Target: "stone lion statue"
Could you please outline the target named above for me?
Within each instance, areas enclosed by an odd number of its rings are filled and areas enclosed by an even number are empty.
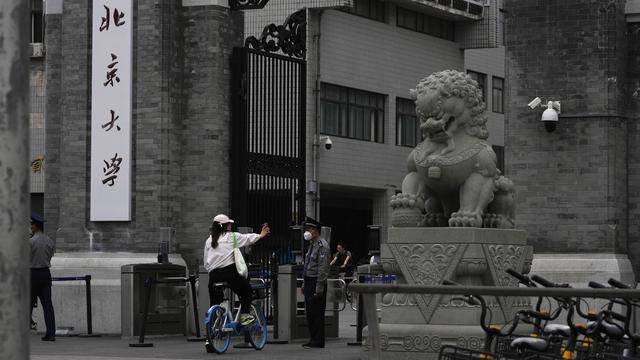
[[[391,200],[393,226],[427,226],[514,228],[514,184],[497,169],[496,155],[486,140],[489,134],[486,126],[487,116],[481,92],[476,82],[464,73],[452,70],[446,70],[432,74],[419,82],[416,89],[411,90],[424,140],[414,148],[408,157],[408,173],[402,182],[402,193],[393,196]]]

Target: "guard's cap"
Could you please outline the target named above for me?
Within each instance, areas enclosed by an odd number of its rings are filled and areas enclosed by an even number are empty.
[[[320,230],[322,228],[322,224],[314,219],[309,217],[307,217],[303,225],[305,227],[303,228],[311,227],[316,228]]]
[[[31,222],[39,225],[42,226],[46,221],[43,216],[42,216],[36,212],[32,212],[31,215],[30,220]]]

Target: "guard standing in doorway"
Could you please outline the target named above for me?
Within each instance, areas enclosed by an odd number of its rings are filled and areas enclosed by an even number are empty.
[[[305,310],[307,322],[310,334],[310,341],[302,346],[308,348],[324,348],[325,344],[325,313],[326,303],[327,281],[330,265],[330,249],[326,240],[321,237],[321,224],[313,219],[308,219],[304,224],[304,239],[310,242],[304,261],[303,276],[304,280],[303,287],[303,292],[305,300]]]
[[[56,332],[54,309],[52,304],[51,295],[52,280],[50,271],[51,259],[55,251],[55,247],[54,243],[43,231],[45,219],[37,213],[31,213],[31,227],[32,237],[30,238],[31,258],[31,304],[35,304],[38,297],[39,298],[43,309],[46,328],[46,332],[42,339],[44,341],[55,341],[55,330]]]

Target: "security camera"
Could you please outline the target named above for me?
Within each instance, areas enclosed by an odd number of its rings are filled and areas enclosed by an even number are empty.
[[[528,103],[528,106],[532,109],[536,108],[542,101],[540,97],[537,97],[532,100],[532,101]]]
[[[328,136],[325,141],[325,146],[326,150],[330,150],[332,147],[332,141]]]

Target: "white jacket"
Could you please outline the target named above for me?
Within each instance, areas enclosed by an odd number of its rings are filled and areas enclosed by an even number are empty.
[[[207,272],[220,268],[234,264],[234,258],[233,251],[234,247],[233,242],[233,232],[227,232],[220,236],[218,240],[218,245],[215,249],[211,245],[212,238],[209,236],[205,243],[204,252],[204,266]],[[259,234],[252,233],[248,234],[241,234],[236,232],[235,234],[238,247],[242,247],[250,245],[256,242],[260,239]]]

